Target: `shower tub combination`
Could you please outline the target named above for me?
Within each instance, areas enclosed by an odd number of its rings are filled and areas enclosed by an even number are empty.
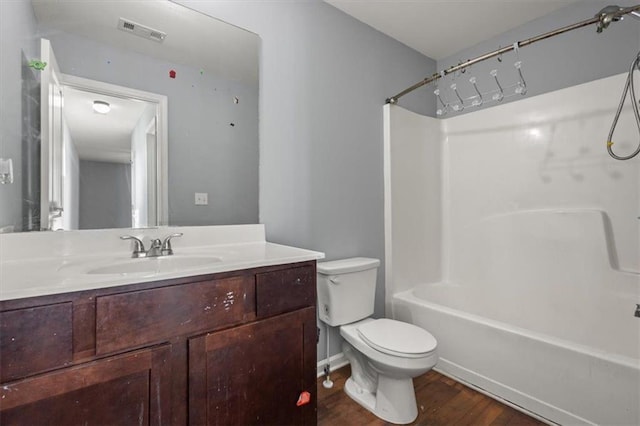
[[[640,425],[640,317],[635,316],[640,299],[640,165],[638,158],[628,161],[611,160],[603,144],[627,77],[621,74],[441,120],[419,115],[395,105],[385,106],[385,280],[387,313],[394,318],[421,326],[437,338],[439,359],[435,369],[544,420],[561,424]],[[616,147],[630,153],[639,139],[631,108],[624,109],[616,130]]]
[[[490,217],[467,231],[459,259],[451,259],[457,270],[470,271],[445,283],[420,284],[392,296],[394,318],[422,326],[437,338],[440,361],[435,369],[531,413],[544,420],[567,424],[640,425],[640,318],[634,318],[634,309],[640,294],[640,274],[618,270],[607,214],[596,210],[572,210],[568,211],[529,211]],[[477,250],[480,241],[484,249]]]

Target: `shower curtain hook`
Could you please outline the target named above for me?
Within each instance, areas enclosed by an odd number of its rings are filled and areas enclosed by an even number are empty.
[[[442,106],[442,108],[438,108],[436,112],[438,116],[446,115],[448,113],[449,109],[449,104],[443,101],[443,100],[440,94],[439,84],[438,80],[435,81],[436,87],[434,93]],[[446,74],[445,70],[443,70],[438,73],[440,75],[440,79],[444,79],[446,75]]]
[[[436,95],[437,99],[440,103],[442,106],[442,108],[438,108],[436,112],[438,116],[446,115],[448,111],[449,105],[444,102],[441,97],[439,88],[436,88],[436,90],[434,90],[434,94]]]
[[[477,99],[473,100],[472,105],[473,106],[480,106],[483,104],[483,100],[481,92],[479,91],[476,83],[477,81],[475,76],[474,76],[469,79],[469,81],[473,86],[477,94]]]
[[[526,82],[525,81],[521,69],[522,63],[519,57],[519,42],[515,42],[513,45],[513,48],[516,54],[517,60],[514,64],[514,67],[518,70],[519,78],[516,89],[515,88],[515,93],[525,95],[527,92]]]
[[[497,69],[494,69],[490,71],[490,75],[494,78],[496,83],[498,87],[499,92],[494,94],[492,97],[493,100],[499,102],[503,100],[504,98],[504,94],[503,89],[498,80],[497,75]]]
[[[450,87],[454,92],[460,103],[455,105],[453,105],[453,110],[457,112],[465,110],[464,109],[464,102],[457,90],[457,84],[453,83]]]
[[[521,61],[517,61],[514,65],[518,72],[520,80],[518,81],[517,86],[515,90],[515,93],[519,94],[524,96],[527,92],[527,87],[521,69],[521,65],[522,67]]]

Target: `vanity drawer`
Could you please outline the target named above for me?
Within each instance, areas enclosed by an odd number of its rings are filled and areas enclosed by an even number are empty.
[[[258,274],[256,276],[256,290],[257,314],[258,318],[271,316],[309,306],[315,306],[316,300],[316,273],[314,265],[294,268]]]
[[[98,297],[96,303],[96,354],[100,355],[134,347],[166,341],[176,336],[205,331],[243,322],[255,318],[253,280],[250,275],[228,278]]]
[[[72,303],[68,302],[30,308],[8,311],[0,313],[0,382],[4,382],[60,367],[71,363],[73,359]]]

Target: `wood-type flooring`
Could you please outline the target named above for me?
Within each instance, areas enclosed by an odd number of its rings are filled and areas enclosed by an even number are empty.
[[[543,423],[468,387],[432,370],[414,380],[418,410],[418,417],[412,425],[447,426],[451,425],[460,426],[472,425],[477,426],[487,425],[496,426],[541,426]],[[334,382],[333,388],[327,389],[322,386],[323,376],[317,380],[318,398],[318,426],[381,426],[390,424],[380,419],[349,398],[343,391],[344,383],[350,375],[350,367],[346,366],[333,372],[330,377]]]

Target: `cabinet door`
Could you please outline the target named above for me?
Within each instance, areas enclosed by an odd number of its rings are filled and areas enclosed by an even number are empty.
[[[307,308],[264,320],[195,338],[189,340],[189,420],[192,425],[295,425],[316,424],[316,341],[315,308]],[[309,404],[297,406],[298,397],[304,390],[312,394]]]
[[[169,369],[165,364],[169,361],[170,345],[164,345],[157,347],[133,352],[59,370],[49,373],[14,382],[4,384],[0,390],[0,422],[3,426],[18,425],[152,425],[168,424],[170,417],[168,398],[170,397]]]

